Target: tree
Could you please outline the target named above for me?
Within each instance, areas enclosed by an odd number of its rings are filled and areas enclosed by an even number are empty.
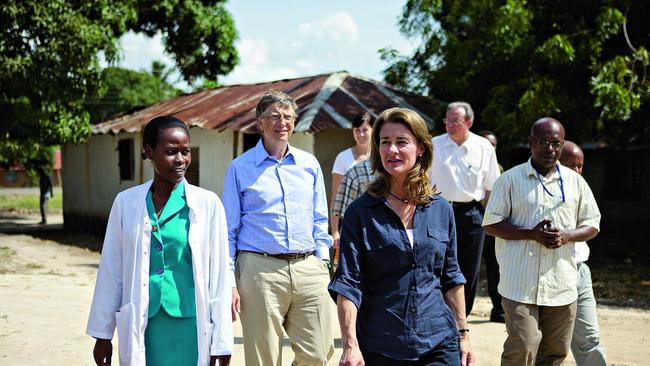
[[[619,139],[627,128],[648,128],[633,120],[647,114],[647,103],[650,93],[646,72],[650,58],[646,48],[650,26],[644,16],[650,12],[649,3],[639,0],[620,1],[502,0],[408,0],[399,24],[403,33],[411,37],[418,37],[422,42],[413,55],[402,55],[391,49],[381,50],[382,56],[390,65],[385,71],[386,81],[410,90],[428,94],[443,100],[467,100],[474,107],[478,123],[496,130],[506,146],[525,141],[532,122],[541,116],[553,116],[564,123],[568,136],[578,141],[599,138]]]
[[[85,108],[90,114],[90,123],[96,123],[118,114],[142,108],[164,100],[170,99],[178,95],[180,91],[164,81],[169,72],[161,62],[153,61],[151,74],[143,71],[137,71],[114,67],[110,67],[102,70],[100,79],[102,86],[95,97],[85,99],[83,103]]]
[[[216,79],[232,70],[238,59],[234,44],[237,35],[231,16],[225,9],[222,0],[98,0],[89,2],[77,0],[5,0],[0,5],[0,116],[0,161],[11,160],[26,149],[39,150],[53,144],[82,141],[90,135],[89,113],[84,110],[83,99],[97,94],[101,75],[98,56],[101,51],[110,63],[118,57],[118,40],[121,35],[130,30],[152,36],[158,32],[162,33],[166,52],[171,55],[184,79],[190,83],[199,78]]]

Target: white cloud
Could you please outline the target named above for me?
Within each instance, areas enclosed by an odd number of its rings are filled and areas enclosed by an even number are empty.
[[[348,44],[348,45],[355,44],[358,39],[358,27],[350,14],[346,12],[340,12],[327,16],[314,21],[301,24],[298,29],[299,33],[304,36],[316,39],[323,39],[338,43],[342,42]]]

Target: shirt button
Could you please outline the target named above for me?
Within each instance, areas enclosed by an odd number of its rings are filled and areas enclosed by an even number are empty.
[[[159,274],[163,274],[164,270],[163,268],[159,268],[157,272]]]
[[[153,232],[157,232],[158,228],[157,226],[153,226],[152,229]]]
[[[161,244],[158,244],[157,247],[156,247],[159,252],[162,251],[163,248]]]
[[[411,289],[414,290],[416,289],[416,286],[411,286]]]
[[[411,308],[411,312],[415,313],[416,312],[416,308],[412,307],[414,308]]]
[[[411,266],[412,268],[416,268],[416,264],[414,263],[412,263]]]

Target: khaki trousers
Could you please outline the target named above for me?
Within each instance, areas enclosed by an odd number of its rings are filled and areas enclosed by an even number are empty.
[[[501,360],[501,366],[530,366],[561,365],[569,353],[576,313],[576,302],[563,306],[541,306],[530,304],[526,304],[503,298],[502,302],[505,313],[506,328],[508,335],[504,344],[504,349]]]
[[[333,334],[331,321],[335,305],[328,295],[329,272],[325,263],[313,255],[301,260],[283,260],[247,252],[239,252],[236,263],[236,273],[237,285],[241,300],[241,319],[243,331],[245,360],[247,366],[282,366],[282,350],[284,331],[288,336],[295,358],[292,364],[296,366],[326,365],[334,352]]]

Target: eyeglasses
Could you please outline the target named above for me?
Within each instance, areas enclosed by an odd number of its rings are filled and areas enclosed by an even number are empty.
[[[270,122],[276,123],[280,123],[278,122],[284,121],[287,123],[292,123],[296,120],[297,116],[295,115],[270,114],[272,115],[268,116],[263,115],[258,118],[263,119],[268,119],[272,121]]]
[[[549,141],[544,139],[534,138],[534,141],[541,147],[547,149],[548,147],[552,147],[555,151],[556,150],[560,149],[563,145],[564,141]]]
[[[444,118],[443,121],[444,124],[453,125],[458,125],[462,124],[466,122],[466,120],[464,119],[459,118],[451,120],[446,120],[448,119]]]

